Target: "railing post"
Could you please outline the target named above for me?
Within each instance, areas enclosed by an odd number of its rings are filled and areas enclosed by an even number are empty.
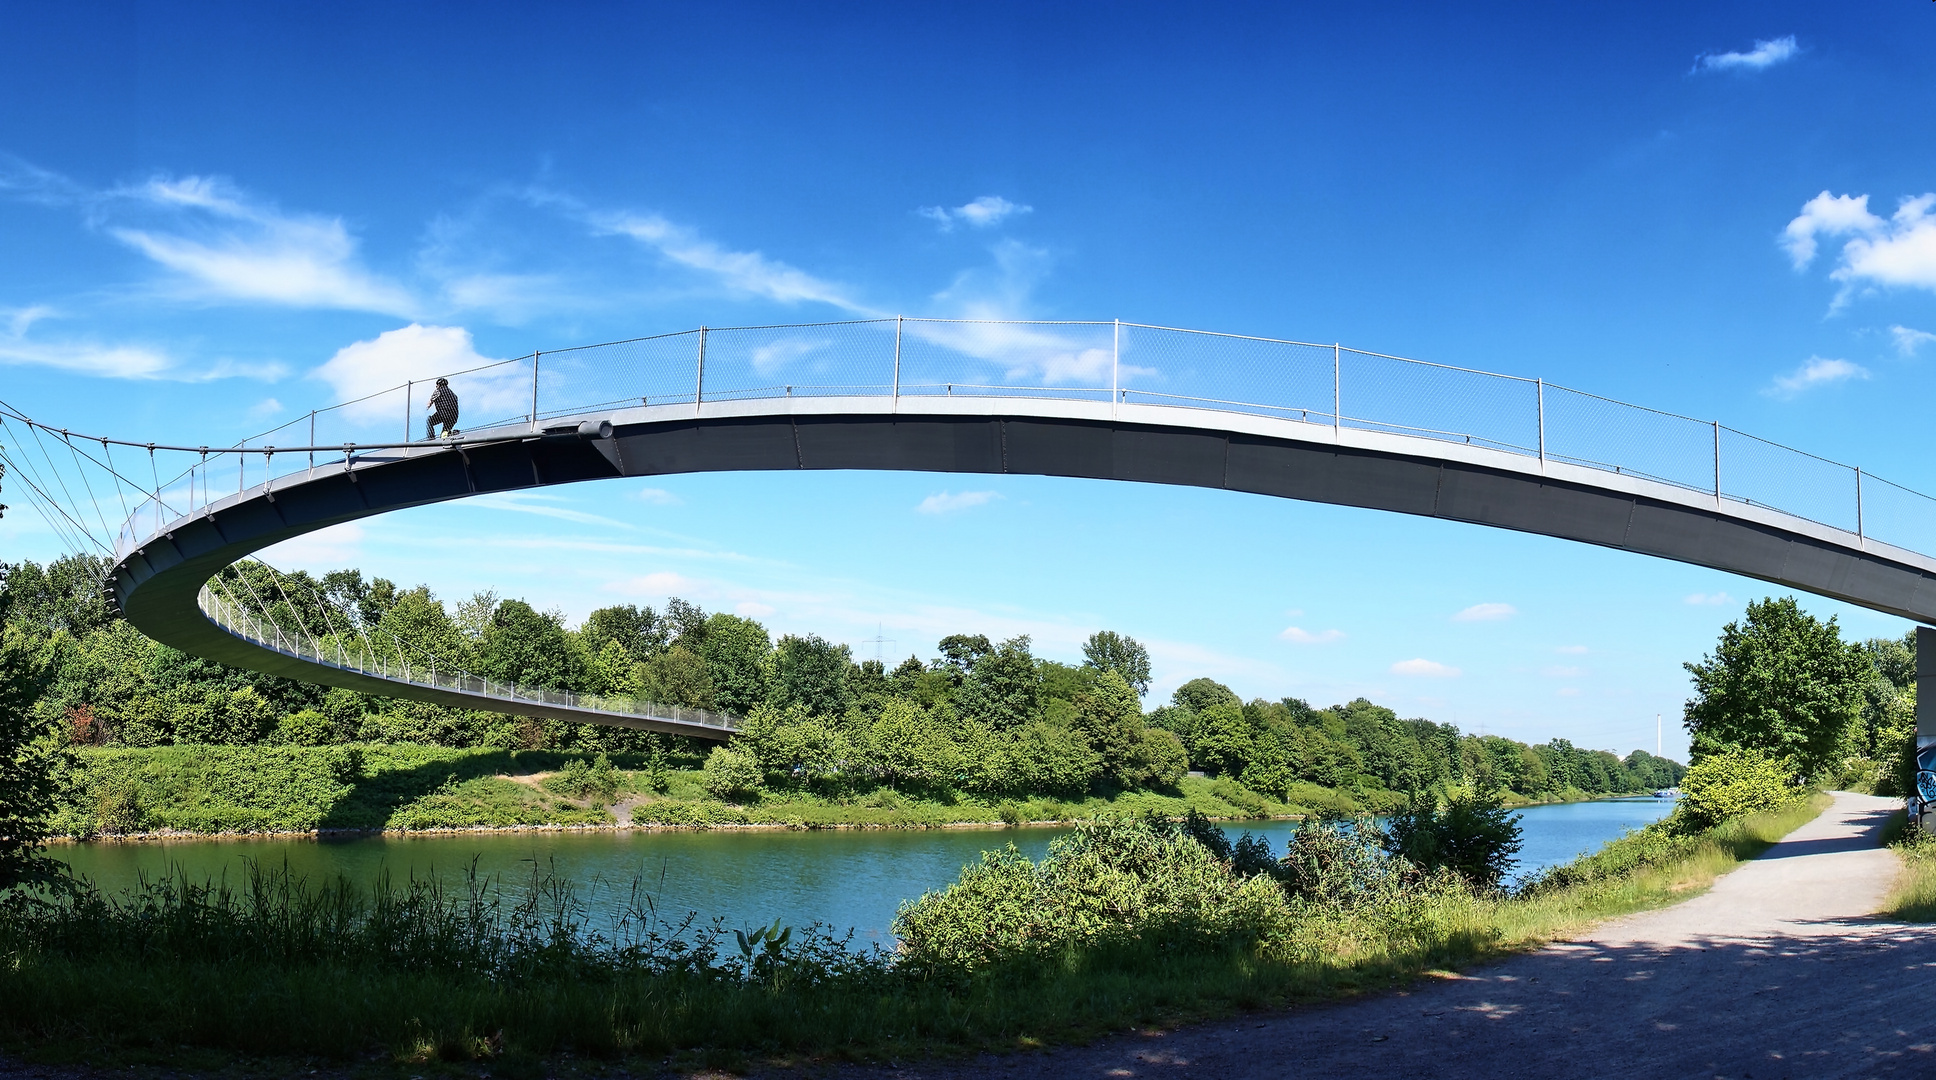
[[[406,443],[412,442],[412,409],[414,380],[406,380],[406,391],[405,426],[402,440]]]
[[[1341,343],[1334,343],[1334,440],[1341,431]]]
[[[1718,507],[1722,498],[1721,479],[1720,454],[1721,441],[1720,432],[1720,426],[1716,420],[1713,424],[1714,485],[1714,490]]]
[[[1861,541],[1865,539],[1863,512],[1862,485],[1862,471],[1859,467],[1855,467],[1856,517],[1858,540]]]
[[[707,332],[707,328],[702,325],[699,330],[695,400],[695,414],[699,413],[699,408],[703,401],[703,381]]]
[[[901,358],[902,337],[904,317],[897,314],[894,345],[892,385],[892,398],[891,411],[898,413],[898,393]]]
[[[1543,377],[1537,381],[1538,452],[1542,466],[1546,461],[1545,439]]]
[[[308,454],[309,468],[312,474],[315,466],[315,445],[316,411],[312,409],[309,416],[309,440],[310,448]]]
[[[1119,318],[1113,321],[1112,356],[1112,383],[1111,387],[1112,417],[1119,415],[1118,404],[1120,389],[1119,375],[1120,365],[1120,335],[1121,323]]]
[[[541,351],[533,349],[533,358],[532,400],[531,411],[533,431],[537,430],[539,422],[539,371]]]

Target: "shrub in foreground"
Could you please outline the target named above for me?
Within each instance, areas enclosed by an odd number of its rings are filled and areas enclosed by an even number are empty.
[[[1690,828],[1707,828],[1742,815],[1779,810],[1804,796],[1790,769],[1758,749],[1734,747],[1707,756],[1691,767],[1681,783],[1685,797],[1674,813]]]

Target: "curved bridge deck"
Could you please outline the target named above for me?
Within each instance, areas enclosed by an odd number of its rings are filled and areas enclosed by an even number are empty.
[[[1639,476],[1450,439],[1186,406],[992,395],[973,397],[773,397],[602,410],[545,421],[556,434],[534,434],[528,423],[466,433],[462,440],[354,454],[257,485],[168,522],[134,544],[113,570],[112,587],[127,618],[155,639],[211,659],[328,685],[447,704],[725,737],[730,720],[647,716],[554,695],[506,696],[481,687],[398,679],[391,673],[350,670],[232,633],[206,618],[196,601],[205,580],[248,553],[314,530],[394,510],[490,493],[601,479],[712,471],[838,469],[1029,474],[1190,485],[1435,517],[1558,537],[1732,572],[1923,622],[1936,622],[1936,559],[1774,509]],[[578,422],[611,424],[610,437],[577,435]]]

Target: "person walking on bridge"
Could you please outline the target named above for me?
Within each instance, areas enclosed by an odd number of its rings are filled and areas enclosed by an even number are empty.
[[[439,377],[436,381],[436,387],[429,399],[427,408],[430,412],[426,425],[426,441],[436,437],[436,428],[441,424],[443,428],[443,437],[447,438],[459,434],[456,425],[459,413],[458,397],[449,387],[448,379]]]

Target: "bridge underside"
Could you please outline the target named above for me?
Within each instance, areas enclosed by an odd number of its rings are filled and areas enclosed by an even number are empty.
[[[1838,542],[1823,528],[1782,527],[1722,501],[1627,478],[1605,476],[1426,440],[1269,420],[1231,431],[1229,419],[1183,409],[1135,409],[1136,418],[1093,416],[1019,415],[986,401],[983,415],[912,414],[905,399],[896,412],[768,413],[672,416],[669,408],[618,413],[612,438],[532,437],[519,427],[495,441],[367,455],[350,468],[340,462],[276,481],[273,493],[257,488],[171,525],[117,565],[112,586],[129,621],[156,640],[218,661],[308,681],[465,707],[504,708],[457,692],[401,688],[388,680],[330,668],[259,648],[211,624],[196,607],[196,592],[209,577],[248,553],[320,528],[394,510],[489,493],[625,476],[756,470],[884,470],[1060,476],[1199,486],[1447,519],[1563,538],[1727,571],[1924,622],[1936,622],[1936,572],[1902,553]],[[616,721],[559,709],[520,706],[517,710],[597,722]]]

